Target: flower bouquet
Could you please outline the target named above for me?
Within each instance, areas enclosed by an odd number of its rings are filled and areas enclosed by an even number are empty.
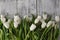
[[[14,19],[10,19],[3,15],[0,16],[0,40],[58,40],[59,32],[59,20],[60,22],[59,16],[55,16],[53,20],[52,16],[45,13],[41,16],[37,15],[39,16],[36,15],[36,16],[32,14],[32,16],[31,17],[26,15],[27,16],[25,16],[22,18],[21,18],[17,15],[14,16]]]

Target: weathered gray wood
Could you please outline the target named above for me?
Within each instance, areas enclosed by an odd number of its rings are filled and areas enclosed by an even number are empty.
[[[29,9],[31,10],[29,10],[31,14],[37,15],[36,14],[36,0],[30,0],[29,3]]]
[[[28,5],[29,7],[28,3],[29,5],[28,1],[30,0],[19,0],[18,3],[18,13],[23,16],[28,14]]]
[[[54,6],[55,6],[54,2],[55,4],[55,0],[41,0],[42,2],[43,12],[52,13],[54,13],[54,8],[55,10]]]
[[[60,0],[18,0],[18,3],[17,3],[18,4],[17,7],[18,7],[18,12],[20,15],[24,16],[24,15],[27,15],[28,14],[28,15],[31,15],[32,12],[34,14],[36,15],[36,12],[40,15],[40,14],[42,14],[42,12],[46,12],[51,14],[56,13],[57,15],[60,15]],[[0,0],[0,14],[1,14],[1,12],[3,12],[4,11],[5,13],[4,14],[6,14],[7,11],[9,15],[12,15],[12,16],[15,15],[17,12],[16,10],[17,10],[16,8],[16,0]],[[38,2],[36,3],[36,1]],[[36,9],[37,8],[37,9]],[[29,13],[29,14],[28,13]]]
[[[3,2],[2,1],[2,5],[0,13],[1,11],[4,12],[5,12],[4,15],[7,14],[8,11],[8,14],[12,17],[16,12],[16,1],[12,1],[8,0],[10,1],[6,0]],[[1,2],[0,1],[0,3],[1,3]]]
[[[60,0],[57,0],[56,9],[56,13],[57,11],[56,15],[60,15]]]

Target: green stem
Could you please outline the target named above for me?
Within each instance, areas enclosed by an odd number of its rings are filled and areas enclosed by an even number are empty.
[[[30,31],[29,31],[24,40],[28,40],[27,39],[30,33]]]
[[[26,35],[26,23],[24,19],[23,21],[23,25],[25,32],[25,37]]]
[[[12,29],[10,27],[9,31],[10,37],[11,35],[12,40],[14,40],[14,36],[12,32]]]
[[[43,39],[44,35],[48,34],[46,33],[53,27],[48,27],[50,28],[46,28],[42,35],[40,39],[41,40]]]
[[[25,23],[25,37],[26,35],[26,21]]]
[[[51,35],[50,40],[52,40],[52,32],[53,28],[51,31]]]
[[[59,33],[58,33],[59,32],[58,29],[55,29],[55,32],[54,32],[54,40],[57,40]],[[57,32],[58,31],[58,32]]]
[[[58,29],[57,25],[58,27],[58,24],[56,24],[56,28],[54,30],[54,40],[56,40],[56,34]]]
[[[32,39],[35,40],[34,36],[35,36],[33,31],[32,34]]]

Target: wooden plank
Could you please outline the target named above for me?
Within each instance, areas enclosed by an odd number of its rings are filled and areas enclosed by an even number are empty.
[[[19,0],[18,3],[18,13],[22,16],[29,14],[28,13],[28,0]]]
[[[5,0],[5,1],[0,2],[0,5],[2,2],[1,9],[1,13],[5,15],[7,14],[8,11],[9,16],[13,17],[12,16],[16,13],[16,3],[17,2],[13,1],[8,0],[10,1]]]
[[[55,10],[54,6],[55,4],[55,0],[41,0],[43,9],[43,12],[46,12],[51,14],[54,13],[54,8]]]
[[[36,0],[19,0],[18,4],[18,8],[19,12],[22,16],[27,15],[31,15],[31,13],[36,14]]]
[[[57,0],[56,3],[56,15],[60,15],[60,0]]]
[[[42,12],[46,11],[47,12],[51,14],[56,13],[57,15],[60,15],[60,0],[59,1],[58,0],[18,0],[18,5],[17,6],[18,6],[18,13],[23,16],[28,14],[28,15],[31,15],[32,13],[36,15],[36,12],[37,12],[37,14],[39,14],[39,15],[42,14]],[[0,0],[0,14],[1,14],[1,10],[2,12],[4,11],[4,12],[8,12],[8,14],[13,16],[14,14],[16,14],[16,0]],[[38,2],[36,3],[36,1]],[[36,7],[38,8],[36,9]],[[56,1],[56,3],[55,2]],[[36,4],[38,4],[36,5]],[[56,5],[55,5],[56,4]],[[5,14],[6,14],[6,13]]]
[[[32,14],[36,15],[36,0],[30,0],[29,3],[30,14]]]
[[[41,9],[43,9],[41,0],[37,0],[37,6],[36,4],[37,8],[37,14],[40,15],[42,14],[43,10]]]

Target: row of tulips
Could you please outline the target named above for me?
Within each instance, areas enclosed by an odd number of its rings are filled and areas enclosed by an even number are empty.
[[[57,40],[59,33],[59,27],[60,17],[59,16],[55,16],[54,20],[53,18],[52,20],[52,16],[47,14],[43,14],[42,16],[34,16],[33,13],[31,17],[30,17],[26,15],[26,17],[25,15],[23,19],[21,18],[17,15],[14,16],[14,19],[10,19],[6,17],[3,15],[0,16],[0,40]]]

